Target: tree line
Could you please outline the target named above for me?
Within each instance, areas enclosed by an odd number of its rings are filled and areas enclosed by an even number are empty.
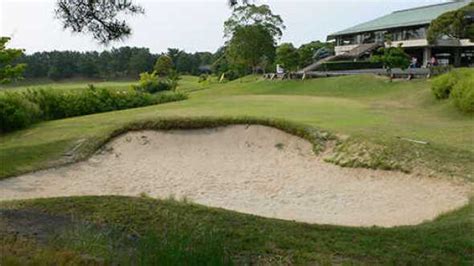
[[[197,75],[211,72],[219,76],[225,74],[228,79],[233,79],[256,71],[263,72],[274,72],[277,63],[286,67],[290,70],[305,66],[312,63],[314,53],[321,48],[331,46],[323,42],[315,41],[296,47],[289,43],[284,43],[278,46],[270,46],[256,52],[255,60],[250,65],[246,65],[244,61],[230,57],[235,55],[228,52],[228,46],[223,46],[213,53],[209,52],[200,52],[190,53],[171,47],[166,53],[158,54],[151,53],[148,48],[128,47],[122,47],[100,52],[92,51],[87,52],[69,51],[60,51],[38,52],[31,54],[24,54],[17,59],[16,63],[25,64],[23,75],[25,79],[47,78],[53,80],[59,80],[71,78],[112,79],[125,79],[129,78],[136,79],[140,73],[153,71],[159,57],[166,57],[171,59],[172,66],[178,73],[188,75]],[[248,51],[252,51],[253,46],[249,46]],[[270,56],[265,58],[265,53]],[[264,56],[260,55],[262,51]]]
[[[126,47],[122,47],[100,52],[55,51],[47,52],[38,52],[28,55],[24,55],[17,59],[17,63],[26,64],[25,70],[23,74],[26,79],[37,78],[49,78],[53,80],[65,79],[74,77],[95,78],[111,79],[130,78],[137,78],[140,73],[153,71],[153,68],[156,61],[162,54],[154,54],[150,52],[148,48]],[[190,53],[177,49],[168,49],[167,55],[172,59],[174,68],[182,74],[198,75],[200,72],[199,68],[205,65],[210,65],[213,60],[213,54],[209,52],[202,52]]]

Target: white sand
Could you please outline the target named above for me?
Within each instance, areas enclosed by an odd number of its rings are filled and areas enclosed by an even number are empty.
[[[460,207],[468,202],[469,186],[442,180],[394,172],[343,168],[324,162],[313,153],[309,142],[276,129],[260,126],[230,126],[225,128],[181,131],[153,131],[131,132],[114,139],[101,151],[86,161],[63,167],[36,172],[0,181],[0,200],[81,195],[138,195],[143,192],[152,197],[165,198],[172,196],[178,199],[186,198],[196,203],[264,216],[312,223],[357,226],[389,226],[417,224],[434,218],[440,214]]]

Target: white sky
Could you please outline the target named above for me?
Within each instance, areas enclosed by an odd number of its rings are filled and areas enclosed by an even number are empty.
[[[60,21],[54,18],[55,0],[0,0],[0,36],[9,36],[13,38],[8,47],[24,48],[28,54],[38,51],[65,50],[77,50],[81,51],[109,49],[113,47],[128,46],[146,47],[155,53],[166,51],[167,47],[184,49],[189,52],[202,51],[209,51],[213,52],[224,43],[223,36],[223,23],[229,16],[231,12],[225,0],[133,0],[145,8],[147,14],[140,16],[130,17],[128,21],[133,31],[132,36],[123,42],[117,42],[105,47],[98,44],[88,35],[78,35],[62,29]],[[324,40],[328,34],[389,13],[396,10],[431,4],[446,2],[445,0],[268,0],[256,0],[257,4],[268,3],[273,12],[282,16],[287,28],[283,35],[282,42],[292,42],[297,45],[315,40]]]

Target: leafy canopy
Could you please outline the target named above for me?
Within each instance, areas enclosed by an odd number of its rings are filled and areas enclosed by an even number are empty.
[[[269,5],[260,5],[260,6],[249,4],[235,7],[231,16],[224,24],[224,35],[228,37],[232,36],[235,32],[237,30],[241,27],[253,25],[259,25],[268,31],[272,37],[277,39],[281,38],[283,30],[285,29],[282,18],[278,15],[274,15],[271,11]]]
[[[26,64],[15,64],[15,60],[23,55],[23,49],[12,49],[6,48],[6,44],[11,39],[8,37],[0,37],[0,84],[9,83],[16,80],[21,79],[23,72],[26,67]]]
[[[171,58],[169,56],[165,55],[161,55],[157,60],[155,64],[154,69],[157,73],[157,74],[161,76],[168,76],[173,68],[173,62]]]
[[[376,54],[371,57],[371,61],[377,63],[382,63],[387,70],[389,71],[394,68],[398,68],[405,69],[409,66],[410,62],[409,55],[405,53],[401,46],[394,47],[390,46],[388,47],[383,47],[378,49]]]
[[[64,29],[70,29],[75,33],[91,33],[96,40],[103,44],[107,44],[112,41],[121,40],[127,37],[131,34],[131,28],[123,18],[119,18],[120,16],[138,14],[144,14],[144,10],[141,6],[133,4],[131,0],[121,0],[117,1],[101,0],[58,0],[55,11],[56,17],[62,21]]]
[[[256,25],[241,26],[237,27],[231,39],[228,43],[227,53],[232,64],[240,65],[250,67],[252,67],[254,72],[256,71],[256,67],[259,66],[263,58],[272,61],[275,56],[275,42],[271,34],[263,25],[255,24]]]
[[[441,15],[436,19],[432,21],[429,27],[427,34],[427,38],[430,44],[434,44],[438,40],[445,36],[449,38],[464,39],[469,39],[474,42],[474,2],[471,2],[470,4],[460,9],[453,11],[447,12]]]
[[[292,71],[296,70],[299,64],[300,63],[298,50],[290,43],[284,43],[280,45],[279,45],[276,50],[276,63],[283,65],[284,68],[288,70]]]

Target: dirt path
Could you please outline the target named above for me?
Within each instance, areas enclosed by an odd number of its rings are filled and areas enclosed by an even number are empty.
[[[230,126],[225,128],[181,131],[152,131],[132,132],[114,139],[101,151],[86,161],[67,166],[24,175],[0,181],[0,200],[79,195],[137,195],[144,193],[152,197],[166,198],[171,196],[179,199],[184,198],[200,204],[264,216],[313,223],[358,226],[389,226],[417,224],[435,217],[440,214],[462,206],[468,202],[469,186],[396,172],[343,168],[324,162],[311,152],[311,144],[304,140],[276,129],[260,126]]]

